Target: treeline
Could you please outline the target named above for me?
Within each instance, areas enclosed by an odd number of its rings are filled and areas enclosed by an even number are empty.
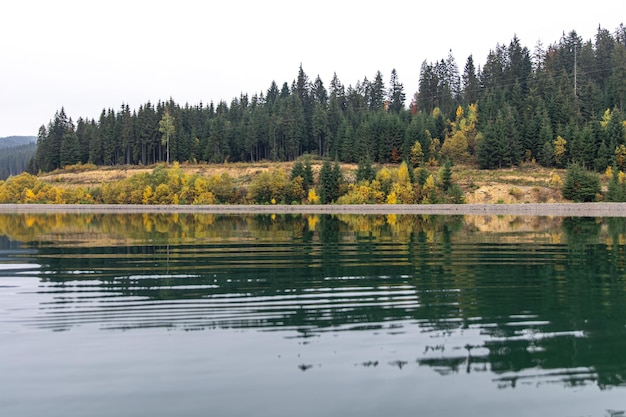
[[[470,55],[461,72],[452,54],[437,62],[424,62],[419,75],[419,89],[407,106],[406,93],[395,69],[386,84],[381,72],[346,87],[335,73],[327,89],[319,76],[312,80],[300,66],[296,79],[280,86],[274,81],[265,92],[251,96],[244,94],[228,103],[181,105],[171,100],[154,104],[149,102],[134,110],[123,104],[119,110],[105,109],[97,120],[79,118],[75,123],[60,109],[50,123],[39,130],[37,153],[29,168],[30,172],[49,171],[76,163],[91,163],[99,165],[136,164],[147,165],[160,162],[293,161],[305,153],[342,162],[357,162],[368,157],[373,163],[393,163],[417,158],[415,164],[440,164],[444,161],[477,164],[483,168],[500,168],[533,161],[545,166],[563,167],[575,162],[587,168],[602,171],[613,164],[626,169],[626,149],[623,107],[626,94],[626,28],[621,24],[614,32],[599,27],[594,40],[585,41],[572,31],[547,48],[537,46],[532,53],[517,37],[491,51],[481,68]]]
[[[10,148],[13,147],[35,143],[38,137],[32,136],[10,136],[8,137],[4,137],[0,138],[0,149]]]

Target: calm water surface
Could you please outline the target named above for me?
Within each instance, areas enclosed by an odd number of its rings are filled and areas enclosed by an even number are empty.
[[[292,215],[258,216],[137,214],[45,215],[0,215],[0,416],[382,416],[622,416],[626,409],[626,219],[566,218],[553,217]]]

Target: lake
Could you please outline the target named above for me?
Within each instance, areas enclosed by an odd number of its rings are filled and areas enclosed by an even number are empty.
[[[93,214],[21,214],[0,214],[0,414],[4,416],[345,416],[622,416],[626,410],[626,218],[479,216],[304,214],[246,215],[175,213]]]

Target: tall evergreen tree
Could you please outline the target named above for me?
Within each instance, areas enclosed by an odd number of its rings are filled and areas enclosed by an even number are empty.
[[[389,94],[389,111],[399,113],[404,107],[405,100],[405,96],[403,84],[399,82],[398,76],[396,71],[394,67],[391,73],[390,85]]]
[[[60,149],[60,167],[64,167],[68,165],[72,165],[76,164],[80,162],[80,149],[79,145],[78,138],[75,132],[67,131],[63,137]]]
[[[476,69],[474,63],[473,57],[471,54],[467,59],[462,79],[462,97],[465,103],[468,104],[476,103],[479,94],[479,90],[480,84],[476,73]]]
[[[379,111],[383,109],[385,101],[385,87],[382,74],[380,71],[377,71],[374,80],[371,84],[369,90],[369,111]]]

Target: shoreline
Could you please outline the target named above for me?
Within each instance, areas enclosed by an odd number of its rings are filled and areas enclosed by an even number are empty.
[[[475,204],[395,205],[389,204],[375,205],[230,205],[124,205],[86,204],[82,205],[58,204],[0,204],[0,214],[21,213],[202,213],[229,214],[363,214],[380,215],[384,214],[447,215],[512,215],[535,216],[592,217],[626,217],[626,203],[528,203],[524,204]]]

